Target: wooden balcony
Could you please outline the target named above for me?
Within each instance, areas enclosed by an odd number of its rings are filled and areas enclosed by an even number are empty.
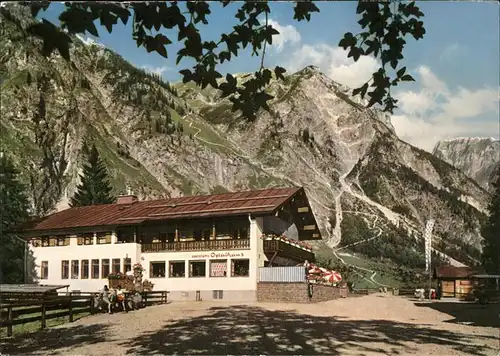
[[[313,261],[315,256],[313,252],[310,252],[295,246],[288,244],[283,241],[275,240],[264,240],[264,253],[268,254],[272,254],[277,253],[277,256],[288,258],[301,262],[307,260],[310,262]]]
[[[217,240],[195,241],[188,241],[165,243],[145,243],[141,244],[141,252],[171,252],[194,251],[209,251],[250,249],[250,239],[235,239],[233,240]]]

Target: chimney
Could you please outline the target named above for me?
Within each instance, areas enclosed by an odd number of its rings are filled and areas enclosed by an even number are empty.
[[[130,194],[128,195],[122,195],[117,197],[117,199],[116,203],[119,204],[132,204],[138,201],[138,200],[137,196]]]
[[[132,204],[138,201],[138,200],[137,196],[132,193],[132,189],[127,184],[127,194],[118,196],[117,200],[117,204]]]

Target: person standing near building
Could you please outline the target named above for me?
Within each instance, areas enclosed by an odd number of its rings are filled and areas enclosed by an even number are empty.
[[[107,285],[104,285],[104,287],[102,291],[101,290],[102,298],[103,302],[108,305],[108,313],[111,314],[112,314],[112,304],[109,298],[110,294],[109,290]]]

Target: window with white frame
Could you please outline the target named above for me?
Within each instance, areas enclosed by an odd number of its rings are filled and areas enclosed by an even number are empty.
[[[184,277],[185,277],[185,261],[170,261],[169,264],[169,277],[175,278]]]
[[[231,262],[232,271],[231,275],[235,277],[248,277],[249,275],[250,261],[249,259],[232,259]]]
[[[165,261],[155,261],[150,263],[150,278],[164,278],[165,276],[165,267],[166,265]]]
[[[69,277],[69,260],[65,260],[61,261],[61,279],[68,279]]]
[[[79,260],[72,260],[71,263],[71,279],[78,279],[79,277]]]
[[[189,276],[192,277],[205,277],[206,275],[206,261],[190,261],[189,264]]]
[[[48,279],[49,272],[49,268],[48,261],[41,261],[40,278],[41,279]]]

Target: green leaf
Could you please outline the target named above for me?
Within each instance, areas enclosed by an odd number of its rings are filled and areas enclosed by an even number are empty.
[[[38,14],[40,10],[46,11],[50,5],[50,2],[48,1],[42,1],[38,2],[31,2],[30,7],[31,13],[33,17],[36,17]]]
[[[293,18],[298,21],[301,21],[305,19],[305,20],[310,21],[311,15],[310,17],[310,13],[315,12],[320,12],[319,8],[312,2],[310,1],[297,1],[295,6],[294,9],[294,16]]]
[[[361,97],[362,99],[365,96],[369,86],[368,87],[368,83],[366,83],[361,87],[357,88],[353,90],[353,96],[355,96],[359,94]]]
[[[397,77],[399,78],[403,76],[403,75],[406,71],[406,67],[407,66],[403,67],[397,71]]]
[[[57,27],[47,20],[43,19],[41,23],[36,23],[28,28],[28,32],[42,39],[43,43],[42,55],[49,57],[53,51],[53,50],[57,48],[61,56],[65,59],[69,61],[70,60],[69,47],[71,40],[67,34],[63,32]]]
[[[352,33],[348,32],[349,33],[345,33],[343,38],[339,41],[339,46],[343,48],[343,49],[347,49],[349,47],[355,46],[357,42],[357,40],[353,35]]]
[[[415,81],[415,79],[409,74],[405,74],[405,75],[401,77],[401,81]]]
[[[276,66],[274,70],[277,80],[278,79],[285,80],[284,73],[286,73],[286,69],[282,67],[278,66]]]

